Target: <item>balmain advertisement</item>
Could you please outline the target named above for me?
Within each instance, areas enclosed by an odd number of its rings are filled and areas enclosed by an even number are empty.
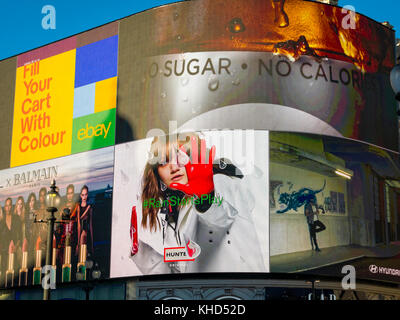
[[[0,172],[0,260],[0,285],[7,288],[19,286],[41,285],[42,273],[46,258],[47,234],[47,219],[50,215],[45,200],[52,180],[56,181],[57,190],[61,197],[61,203],[55,215],[56,219],[51,245],[52,251],[52,265],[56,282],[66,283],[80,279],[90,279],[94,267],[101,272],[101,278],[107,278],[109,273],[110,232],[113,179],[113,160],[114,146],[93,151],[4,170]],[[89,270],[87,261],[93,262]]]

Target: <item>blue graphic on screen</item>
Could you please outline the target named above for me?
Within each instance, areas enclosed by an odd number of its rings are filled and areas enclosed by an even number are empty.
[[[117,76],[118,41],[118,35],[116,35],[111,37],[92,43],[76,49],[75,85],[75,88],[106,79]]]
[[[287,207],[281,210],[277,210],[276,213],[284,213],[290,210],[294,210],[297,211],[297,209],[305,204],[313,198],[320,192],[325,188],[326,184],[326,179],[321,189],[317,190],[313,190],[309,188],[302,188],[297,191],[292,191],[292,193],[284,192],[285,193],[280,193],[278,203],[285,205]]]

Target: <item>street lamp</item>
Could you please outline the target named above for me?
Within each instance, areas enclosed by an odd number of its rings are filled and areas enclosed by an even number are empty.
[[[319,283],[320,281],[321,280],[310,279],[312,280],[305,282],[307,283],[311,283],[312,288],[312,292],[313,293],[309,294],[309,298],[311,295],[311,300],[317,300],[316,298],[315,283]]]
[[[59,205],[60,207],[61,198],[57,190],[58,190],[55,180],[52,180],[50,190],[45,197],[46,209],[50,214],[46,221],[44,220],[36,220],[36,215],[34,222],[37,223],[47,223],[48,231],[47,235],[46,252],[46,267],[51,266],[52,260],[52,243],[54,231],[54,223],[68,223],[70,219],[70,213],[69,209],[64,209],[62,216],[62,220],[56,221],[55,214],[58,210]],[[45,285],[43,295],[43,300],[50,300],[50,289]]]
[[[58,210],[61,201],[60,196],[57,191],[57,188],[55,184],[55,180],[52,180],[52,185],[51,183],[50,190],[46,195],[45,202],[47,207],[47,211],[51,214],[47,219],[48,231],[47,235],[46,254],[46,266],[50,266],[52,261],[52,246],[51,246],[53,238],[54,228],[54,224],[56,220],[54,215]],[[46,286],[44,289],[43,300],[49,300],[50,296],[50,289]]]
[[[85,294],[86,300],[90,300],[90,291],[91,291],[95,288],[95,283],[91,283],[86,280],[92,279],[95,282],[100,279],[101,275],[101,272],[98,263],[93,261],[89,255],[88,258],[85,263],[85,269],[83,270],[79,270],[76,274],[76,279],[79,281],[85,281],[83,285],[82,284],[82,288],[85,292]],[[86,272],[88,275],[88,277],[86,277]]]

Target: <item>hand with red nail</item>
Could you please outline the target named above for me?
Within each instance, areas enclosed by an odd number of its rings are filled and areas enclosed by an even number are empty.
[[[213,163],[215,155],[215,146],[212,147],[209,153],[209,159],[207,164],[206,161],[206,144],[204,139],[200,139],[200,160],[198,156],[198,146],[196,137],[191,137],[191,156],[192,160],[187,162],[185,166],[188,179],[188,183],[186,184],[174,183],[170,184],[170,188],[176,189],[181,191],[188,195],[192,196],[195,195],[199,197],[202,195],[211,193],[214,189],[213,176]],[[179,149],[186,154],[184,147],[183,146]]]

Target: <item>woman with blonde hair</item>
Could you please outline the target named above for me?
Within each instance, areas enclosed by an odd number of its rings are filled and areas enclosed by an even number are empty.
[[[25,214],[26,209],[25,206],[25,202],[23,196],[19,196],[14,207],[14,214],[19,217],[22,227],[22,237],[24,238],[26,237],[26,233]]]
[[[266,271],[252,217],[254,205],[251,201],[252,197],[246,187],[247,177],[243,176],[239,169],[226,159],[214,160],[216,149],[214,145],[207,153],[205,140],[201,139],[194,133],[186,133],[179,136],[162,136],[154,138],[150,147],[149,158],[145,167],[142,182],[141,202],[132,208],[131,223],[131,258],[143,274],[187,272],[236,272]],[[185,246],[188,257],[193,259],[184,263],[165,262],[165,249]]]
[[[24,221],[25,215],[25,202],[23,196],[19,196],[17,199],[14,209],[14,214],[15,214],[20,217],[21,221]]]

